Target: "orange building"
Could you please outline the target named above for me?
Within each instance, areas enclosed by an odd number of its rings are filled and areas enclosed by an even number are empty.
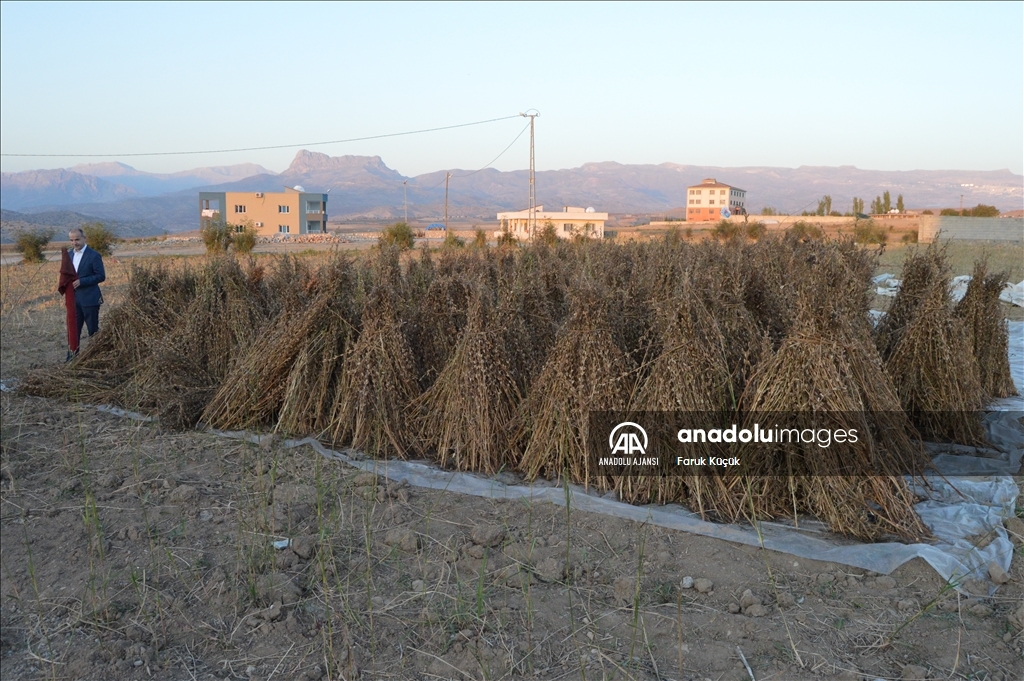
[[[745,214],[745,191],[719,182],[713,178],[705,178],[701,184],[688,187],[687,195],[688,199],[686,218],[687,222],[708,221],[718,221],[724,218],[723,210],[727,209],[730,214]]]
[[[307,192],[298,186],[294,188],[286,187],[286,192],[199,192],[199,210],[200,228],[220,221],[239,229],[251,225],[259,236],[306,234],[326,232],[328,194]]]

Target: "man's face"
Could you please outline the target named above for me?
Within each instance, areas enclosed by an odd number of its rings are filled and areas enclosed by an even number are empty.
[[[70,231],[69,234],[69,239],[72,245],[75,250],[81,250],[85,245],[85,240],[81,233],[77,231]]]

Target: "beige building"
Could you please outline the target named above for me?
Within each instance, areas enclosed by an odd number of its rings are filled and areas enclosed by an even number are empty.
[[[604,239],[605,225],[609,213],[597,212],[591,207],[585,208],[566,205],[560,212],[544,211],[543,206],[538,206],[535,212],[536,233],[540,233],[550,224],[559,238],[567,239],[579,235],[585,235],[591,238]],[[531,218],[529,209],[520,211],[498,213],[499,229],[494,234],[499,238],[503,233],[507,232],[519,240],[530,240]]]
[[[282,192],[199,192],[200,228],[220,221],[239,229],[251,224],[259,236],[307,234],[326,232],[328,194],[306,192],[302,187],[297,186]]]
[[[713,178],[708,178],[703,180],[701,184],[688,187],[686,221],[715,221],[723,219],[723,209],[727,209],[730,214],[745,214],[745,191],[719,182]]]

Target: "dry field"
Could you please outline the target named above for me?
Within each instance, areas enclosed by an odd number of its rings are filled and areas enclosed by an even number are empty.
[[[1019,679],[1024,657],[1024,566],[1015,558],[1009,582],[992,597],[958,593],[918,559],[885,576],[545,504],[488,500],[399,485],[325,459],[308,447],[288,449],[278,437],[254,444],[117,416],[88,405],[3,391],[0,599],[0,674],[5,679],[129,679],[578,678],[726,680],[809,679]],[[63,308],[54,293],[57,264],[0,267],[2,378],[7,382],[64,360]],[[127,303],[129,265],[110,259],[103,320]],[[955,274],[971,273],[972,246],[950,248]],[[898,272],[905,250],[889,249],[878,270]],[[993,270],[1006,261],[1019,272],[1021,258],[1000,250],[989,260]],[[172,270],[203,259],[167,259]],[[276,550],[273,541],[291,537],[291,547]],[[310,253],[301,257],[323,263],[328,257]],[[684,576],[696,579],[695,588],[682,588]]]

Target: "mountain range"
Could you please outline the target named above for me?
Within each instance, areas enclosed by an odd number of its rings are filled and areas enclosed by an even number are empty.
[[[135,225],[151,225],[151,233],[196,229],[197,191],[280,191],[283,186],[302,185],[307,191],[330,192],[329,213],[334,219],[398,219],[404,214],[404,188],[407,192],[410,217],[431,218],[444,214],[445,174],[449,172],[449,215],[455,218],[493,220],[497,211],[525,208],[528,194],[528,171],[444,170],[408,177],[387,166],[379,156],[336,156],[300,150],[287,170],[276,174],[254,163],[202,168],[168,174],[145,173],[122,163],[84,164],[65,169],[3,173],[0,182],[0,202],[4,209],[33,213],[68,209],[87,216]],[[950,170],[878,171],[847,166],[831,167],[802,166],[797,168],[696,166],[671,163],[636,165],[600,161],[569,169],[540,171],[536,175],[538,203],[553,207],[580,205],[620,214],[683,214],[687,200],[687,187],[709,176],[747,191],[747,208],[754,214],[767,205],[785,213],[813,209],[824,194],[832,196],[834,209],[848,211],[854,195],[867,201],[889,190],[893,201],[901,193],[908,207],[957,207],[986,203],[1005,211],[1024,208],[1024,178],[1007,170],[984,171]]]

